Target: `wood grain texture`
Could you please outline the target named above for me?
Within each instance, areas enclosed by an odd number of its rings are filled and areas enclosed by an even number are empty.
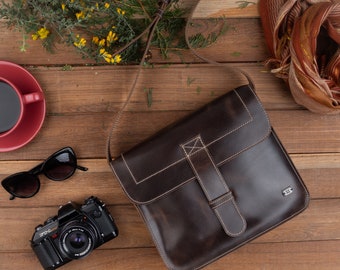
[[[43,127],[35,139],[28,145],[14,152],[1,153],[0,160],[15,160],[19,157],[22,159],[43,159],[60,148],[69,144],[73,144],[78,153],[79,157],[85,158],[98,157],[104,158],[107,138],[111,125],[114,114],[112,112],[54,115],[48,116]],[[308,154],[338,152],[340,149],[340,142],[337,135],[340,131],[340,127],[334,124],[339,118],[338,116],[332,117],[326,117],[312,114],[307,111],[301,110],[274,110],[272,111],[267,111],[273,126],[277,132],[289,154],[310,153]],[[116,156],[125,151],[170,124],[188,115],[191,112],[185,111],[159,111],[155,112],[125,112],[122,123],[114,132],[112,143],[113,155]]]
[[[225,69],[202,63],[190,52],[183,50],[172,53],[169,59],[162,59],[159,55],[157,49],[153,48],[153,65],[143,69],[136,91],[112,139],[112,155],[116,156],[168,125],[178,120],[231,89],[247,82],[234,68],[244,69],[254,80],[256,91],[266,110],[273,126],[310,191],[311,203],[307,210],[297,217],[210,265],[205,269],[214,270],[230,269],[235,270],[273,269],[284,270],[338,270],[340,262],[340,116],[326,116],[314,114],[302,108],[294,102],[285,83],[273,76],[262,64],[268,57],[257,9],[257,0],[253,1],[244,9],[239,8],[243,1],[221,0],[201,0],[194,17],[200,19],[216,18],[223,15],[227,17],[228,31],[213,45],[199,51],[204,56],[227,64]],[[45,53],[39,42],[29,41],[29,49],[24,53],[19,52],[21,34],[6,28],[4,22],[0,20],[0,59],[21,64],[33,74],[42,86],[46,97],[47,113],[43,127],[35,139],[24,147],[12,152],[0,153],[0,179],[19,171],[29,170],[59,148],[68,145],[73,147],[79,159],[79,164],[90,168],[87,172],[77,171],[73,177],[63,182],[54,182],[41,175],[41,190],[33,199],[8,201],[9,196],[4,189],[0,188],[0,269],[12,270],[21,269],[33,270],[40,269],[39,263],[30,248],[29,241],[36,226],[57,213],[58,207],[71,200],[80,203],[90,195],[96,195],[106,202],[120,229],[120,236],[98,248],[87,258],[65,265],[62,269],[83,269],[94,270],[122,269],[126,270],[145,269],[151,270],[166,269],[139,214],[127,198],[112,173],[105,158],[106,140],[110,130],[113,118],[126,99],[131,84],[138,68],[132,65],[112,66],[99,66],[81,58],[72,47],[58,45],[54,54]],[[153,88],[152,107],[147,106],[145,89]],[[197,0],[181,0],[181,5],[190,9]],[[63,70],[64,65],[69,65],[67,71]]]
[[[236,270],[250,269],[259,270],[266,269],[289,270],[317,270],[322,269],[333,270],[337,270],[340,263],[339,251],[339,241],[319,241],[317,242],[310,242],[253,244],[247,245],[215,262],[206,268],[209,270],[221,270],[226,268]],[[100,270],[123,269],[134,270],[138,269],[161,270],[166,269],[155,248],[148,248],[136,249],[133,248],[129,249],[95,250],[92,255],[84,259],[64,265],[62,269],[69,270],[83,270],[81,269],[93,270],[102,269]],[[26,252],[19,252],[17,253],[0,253],[0,265],[1,269],[15,270],[16,269],[27,269],[28,265],[32,269],[39,269],[39,263],[32,253]]]

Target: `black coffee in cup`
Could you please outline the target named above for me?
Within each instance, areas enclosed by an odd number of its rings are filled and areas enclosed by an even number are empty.
[[[2,133],[8,131],[14,127],[18,121],[20,117],[21,111],[21,106],[20,99],[16,91],[8,84],[6,82],[0,81],[0,133]]]

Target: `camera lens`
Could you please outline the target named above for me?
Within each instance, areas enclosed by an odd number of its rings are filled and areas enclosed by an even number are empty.
[[[89,239],[83,232],[79,231],[76,231],[69,234],[68,240],[70,244],[73,249],[78,250],[82,249],[89,244]]]
[[[82,225],[72,226],[65,229],[62,233],[60,239],[60,244],[61,248],[69,259],[79,259],[89,254],[93,250],[95,242],[95,236],[93,232],[89,227]]]

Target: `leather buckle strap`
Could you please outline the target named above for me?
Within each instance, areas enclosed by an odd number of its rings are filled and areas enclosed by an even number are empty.
[[[181,145],[186,157],[190,164],[205,195],[208,201],[210,206],[213,210],[227,235],[234,237],[238,236],[244,232],[246,228],[246,222],[239,209],[233,194],[214,162],[208,150],[204,144],[200,136],[198,136],[182,145]]]

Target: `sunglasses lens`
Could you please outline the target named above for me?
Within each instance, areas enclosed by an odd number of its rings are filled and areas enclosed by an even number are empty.
[[[3,186],[8,192],[17,197],[23,198],[27,198],[31,197],[36,194],[39,190],[40,186],[39,179],[35,176],[33,174],[27,173],[19,173],[14,175],[13,175],[3,180],[2,184]]]
[[[44,168],[45,175],[49,178],[53,180],[63,180],[71,176],[74,172],[77,166],[76,157],[71,153],[67,151],[59,154],[56,156],[50,159],[45,163]]]

